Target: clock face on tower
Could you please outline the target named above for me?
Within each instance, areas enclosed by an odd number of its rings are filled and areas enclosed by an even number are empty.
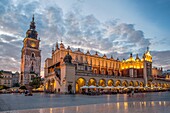
[[[30,46],[32,47],[36,47],[36,42],[32,41],[30,41]]]

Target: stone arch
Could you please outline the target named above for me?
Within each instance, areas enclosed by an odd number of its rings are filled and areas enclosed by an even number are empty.
[[[149,80],[147,86],[150,87],[151,87],[152,84]]]
[[[129,86],[134,86],[134,82],[132,81],[130,81],[129,84]]]
[[[143,87],[144,87],[144,83],[142,82],[140,82],[140,86]]]
[[[76,82],[76,93],[79,93],[80,91],[80,89],[81,87],[86,85],[86,80],[83,78],[81,77],[77,79]]]
[[[94,85],[95,87],[97,82],[95,78],[90,78],[88,82],[88,83],[89,86]]]
[[[98,86],[102,86],[105,87],[106,85],[106,80],[104,79],[100,79],[98,85]]]
[[[139,82],[137,81],[136,80],[134,86],[137,87],[135,86],[139,86]]]
[[[155,87],[157,86],[157,83],[152,83],[152,86]]]
[[[109,79],[107,83],[108,86],[114,86],[114,81],[111,79]]]
[[[118,80],[115,82],[115,86],[121,86],[122,84],[120,80]]]
[[[168,84],[168,88],[170,88],[170,84]]]
[[[166,88],[166,84],[164,83],[162,83],[162,87],[165,88]]]
[[[50,89],[50,82],[49,78],[46,82],[46,90],[49,91]]]
[[[128,83],[125,79],[122,83],[122,86],[127,87],[128,87]]]
[[[55,81],[53,77],[50,81],[51,92],[54,92],[55,90]]]

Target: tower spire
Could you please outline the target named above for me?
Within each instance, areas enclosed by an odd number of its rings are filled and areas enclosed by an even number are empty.
[[[33,13],[32,22],[34,22],[34,15]]]
[[[27,31],[26,33],[26,37],[37,39],[38,34],[36,30],[34,29],[36,28],[34,20],[34,15],[33,13],[32,21],[30,23],[30,27]]]
[[[30,24],[30,29],[31,29],[35,30],[36,26],[35,27],[34,17],[34,13],[32,19],[32,20]]]
[[[147,51],[149,51],[149,47],[147,47]]]

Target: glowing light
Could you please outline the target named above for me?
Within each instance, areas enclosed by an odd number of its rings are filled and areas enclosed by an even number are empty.
[[[124,107],[126,111],[128,108],[128,103],[126,102],[124,102]]]
[[[120,108],[120,103],[118,101],[117,104],[116,103],[117,106],[118,111]]]

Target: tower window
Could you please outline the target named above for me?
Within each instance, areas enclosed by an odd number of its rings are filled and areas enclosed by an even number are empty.
[[[76,56],[76,61],[78,61],[78,56]]]
[[[31,55],[33,59],[35,57],[35,53],[32,52]]]

